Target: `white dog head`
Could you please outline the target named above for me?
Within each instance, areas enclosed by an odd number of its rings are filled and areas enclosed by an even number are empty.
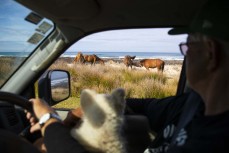
[[[72,129],[71,134],[76,139],[90,151],[94,152],[117,153],[122,153],[126,152],[125,145],[121,132],[121,130],[123,123],[123,116],[125,105],[125,93],[123,89],[120,88],[115,90],[110,94],[99,94],[92,90],[87,89],[82,91],[81,96],[81,108],[83,112],[82,124],[79,127]]]

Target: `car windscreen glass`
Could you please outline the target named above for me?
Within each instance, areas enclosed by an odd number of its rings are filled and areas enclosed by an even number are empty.
[[[179,79],[184,57],[180,52],[178,44],[185,41],[187,36],[183,35],[174,36],[168,35],[169,28],[141,28],[137,29],[124,29],[99,32],[86,36],[74,44],[59,57],[52,65],[49,69],[61,69],[71,72],[71,97],[55,106],[57,108],[76,108],[79,104],[81,91],[84,89],[92,89],[100,93],[109,93],[116,88],[124,88],[126,92],[126,98],[161,98],[177,94],[176,93]],[[149,58],[148,62],[142,62]]]
[[[0,45],[0,61],[1,65],[0,70],[0,88],[16,70],[31,54],[40,43],[54,28],[54,24],[50,21],[42,17],[14,1],[10,0],[1,0],[0,5]]]

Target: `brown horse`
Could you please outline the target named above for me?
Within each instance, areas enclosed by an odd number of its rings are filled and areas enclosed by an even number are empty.
[[[76,57],[75,58],[73,62],[74,62],[74,64],[78,62],[82,64],[83,62],[84,64],[84,58],[82,52],[78,52]]]
[[[123,62],[126,66],[128,68],[130,66],[132,70],[132,65],[134,65],[133,60],[134,60],[136,56],[132,56],[126,55],[123,60]]]
[[[140,65],[143,66],[148,70],[150,69],[148,68],[157,68],[158,72],[160,71],[163,72],[165,63],[163,60],[159,59],[144,59],[140,61]]]
[[[82,63],[88,62],[92,64],[90,65],[95,65],[95,62],[99,62],[100,64],[104,65],[104,60],[103,60],[96,55],[94,54],[92,55],[83,55],[84,59],[84,62]]]

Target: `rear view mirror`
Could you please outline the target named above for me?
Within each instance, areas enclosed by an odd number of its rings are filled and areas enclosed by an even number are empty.
[[[52,106],[63,100],[67,99],[70,95],[70,76],[69,72],[62,70],[49,70],[51,71],[47,71],[39,80],[38,84],[39,94],[39,98],[43,99],[51,106]]]
[[[57,102],[60,101],[61,101],[69,97],[70,93],[69,90],[70,86],[68,73],[67,73],[63,71],[52,71],[51,73],[50,71],[51,87],[51,96],[52,100]]]

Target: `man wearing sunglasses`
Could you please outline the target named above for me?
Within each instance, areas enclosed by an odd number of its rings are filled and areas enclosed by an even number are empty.
[[[169,34],[174,35],[187,33],[188,35],[186,43],[179,44],[181,52],[186,58],[186,74],[190,87],[200,95],[204,103],[204,114],[193,119],[191,125],[191,132],[190,137],[187,142],[179,147],[174,147],[169,151],[180,152],[202,152],[200,153],[209,152],[229,152],[229,109],[229,94],[228,96],[229,88],[229,82],[228,78],[229,70],[229,18],[229,2],[225,0],[215,1],[209,0],[202,10],[193,21],[189,27],[179,28],[175,28],[169,31]]]

